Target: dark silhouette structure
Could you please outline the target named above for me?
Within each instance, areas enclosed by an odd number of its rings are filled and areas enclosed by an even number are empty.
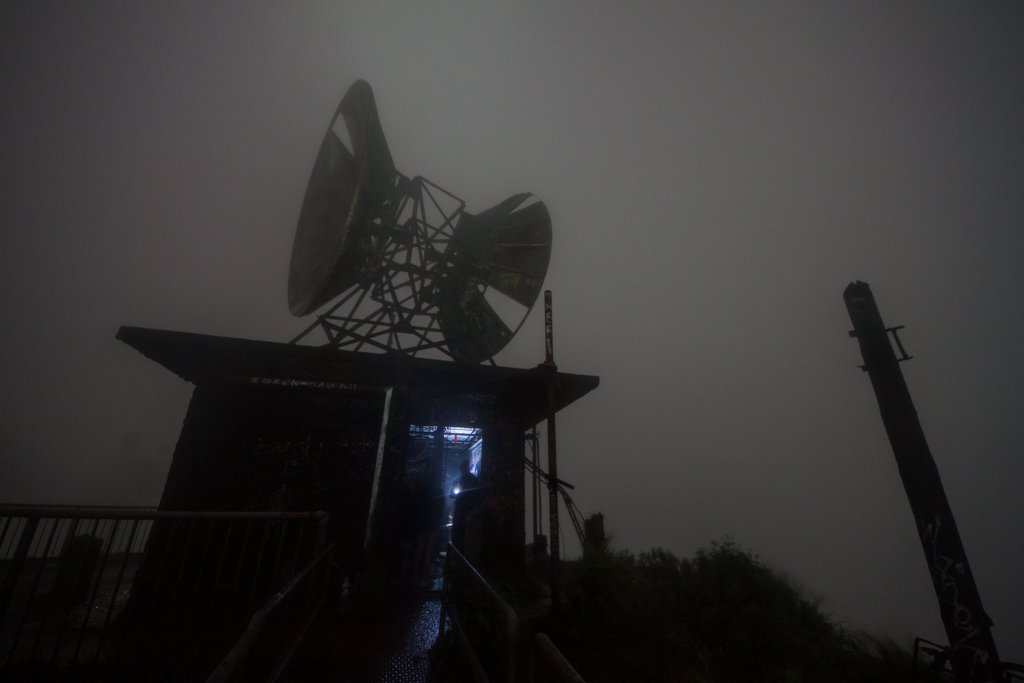
[[[949,660],[959,683],[984,683],[1004,680],[1005,676],[990,629],[993,623],[985,612],[935,463],[928,446],[908,389],[898,363],[910,359],[896,333],[899,328],[885,328],[868,284],[859,281],[849,285],[844,292],[844,299],[854,328],[850,335],[857,338],[864,361],[862,368],[869,375],[909,502],[912,509],[940,608],[940,612],[949,642]],[[889,332],[893,335],[902,356],[897,358],[889,340]]]
[[[525,370],[418,358],[397,354],[366,354],[324,347],[313,347],[129,327],[121,327],[118,338],[195,386],[160,504],[160,510],[324,510],[331,513],[327,540],[338,544],[343,564],[350,574],[391,572],[399,536],[402,482],[411,425],[480,428],[483,442],[480,470],[481,565],[485,568],[521,567],[525,542],[525,432],[547,416],[547,393],[543,366]],[[598,386],[598,377],[558,373],[555,394],[557,410],[565,407]]]
[[[324,308],[295,341],[320,328],[328,345],[350,350],[376,349],[411,355],[430,350],[464,362],[477,363],[490,360],[519,330],[539,295],[549,262],[552,242],[550,216],[545,205],[527,193],[519,193],[480,213],[469,213],[463,200],[420,176],[406,177],[395,168],[369,84],[359,79],[347,91],[327,128],[306,190],[293,245],[289,278],[289,309],[298,318]]]

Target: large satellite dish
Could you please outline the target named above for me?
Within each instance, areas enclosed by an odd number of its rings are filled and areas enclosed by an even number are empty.
[[[293,343],[319,328],[326,336],[328,345],[355,350],[366,349],[415,355],[433,349],[459,361],[478,363],[492,359],[518,331],[540,293],[551,253],[551,221],[546,206],[527,193],[515,195],[478,215],[465,211],[465,202],[422,177],[407,178],[395,169],[369,84],[361,80],[351,86],[338,107],[323,140],[306,191],[293,245],[289,278],[289,305],[292,315],[305,316],[331,303]]]

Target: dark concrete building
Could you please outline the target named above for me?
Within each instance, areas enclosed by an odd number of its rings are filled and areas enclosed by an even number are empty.
[[[129,327],[121,327],[118,338],[195,386],[159,506],[164,510],[329,510],[329,536],[341,546],[344,563],[352,574],[391,568],[401,539],[404,486],[413,470],[430,477],[446,492],[461,461],[471,459],[481,484],[479,515],[479,563],[488,569],[522,565],[525,542],[525,432],[546,417],[546,399],[542,368],[518,369],[415,358],[397,354],[368,354],[313,347]],[[598,377],[558,373],[557,408],[562,409],[598,386]]]

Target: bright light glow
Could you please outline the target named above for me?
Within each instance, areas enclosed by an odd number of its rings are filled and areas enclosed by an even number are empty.
[[[475,476],[479,477],[479,473],[482,453],[482,441],[479,441],[471,447],[469,460],[470,462],[470,472]]]

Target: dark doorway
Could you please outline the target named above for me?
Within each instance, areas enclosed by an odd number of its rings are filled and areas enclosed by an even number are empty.
[[[468,482],[473,482],[473,487],[478,489],[483,443],[480,428],[430,425],[411,425],[410,429],[404,481],[405,503],[409,550],[406,566],[413,583],[423,585],[428,583],[430,577],[440,573],[440,562],[448,542],[453,539],[453,523],[460,545],[464,538],[464,516],[458,516],[467,499],[462,490]]]

